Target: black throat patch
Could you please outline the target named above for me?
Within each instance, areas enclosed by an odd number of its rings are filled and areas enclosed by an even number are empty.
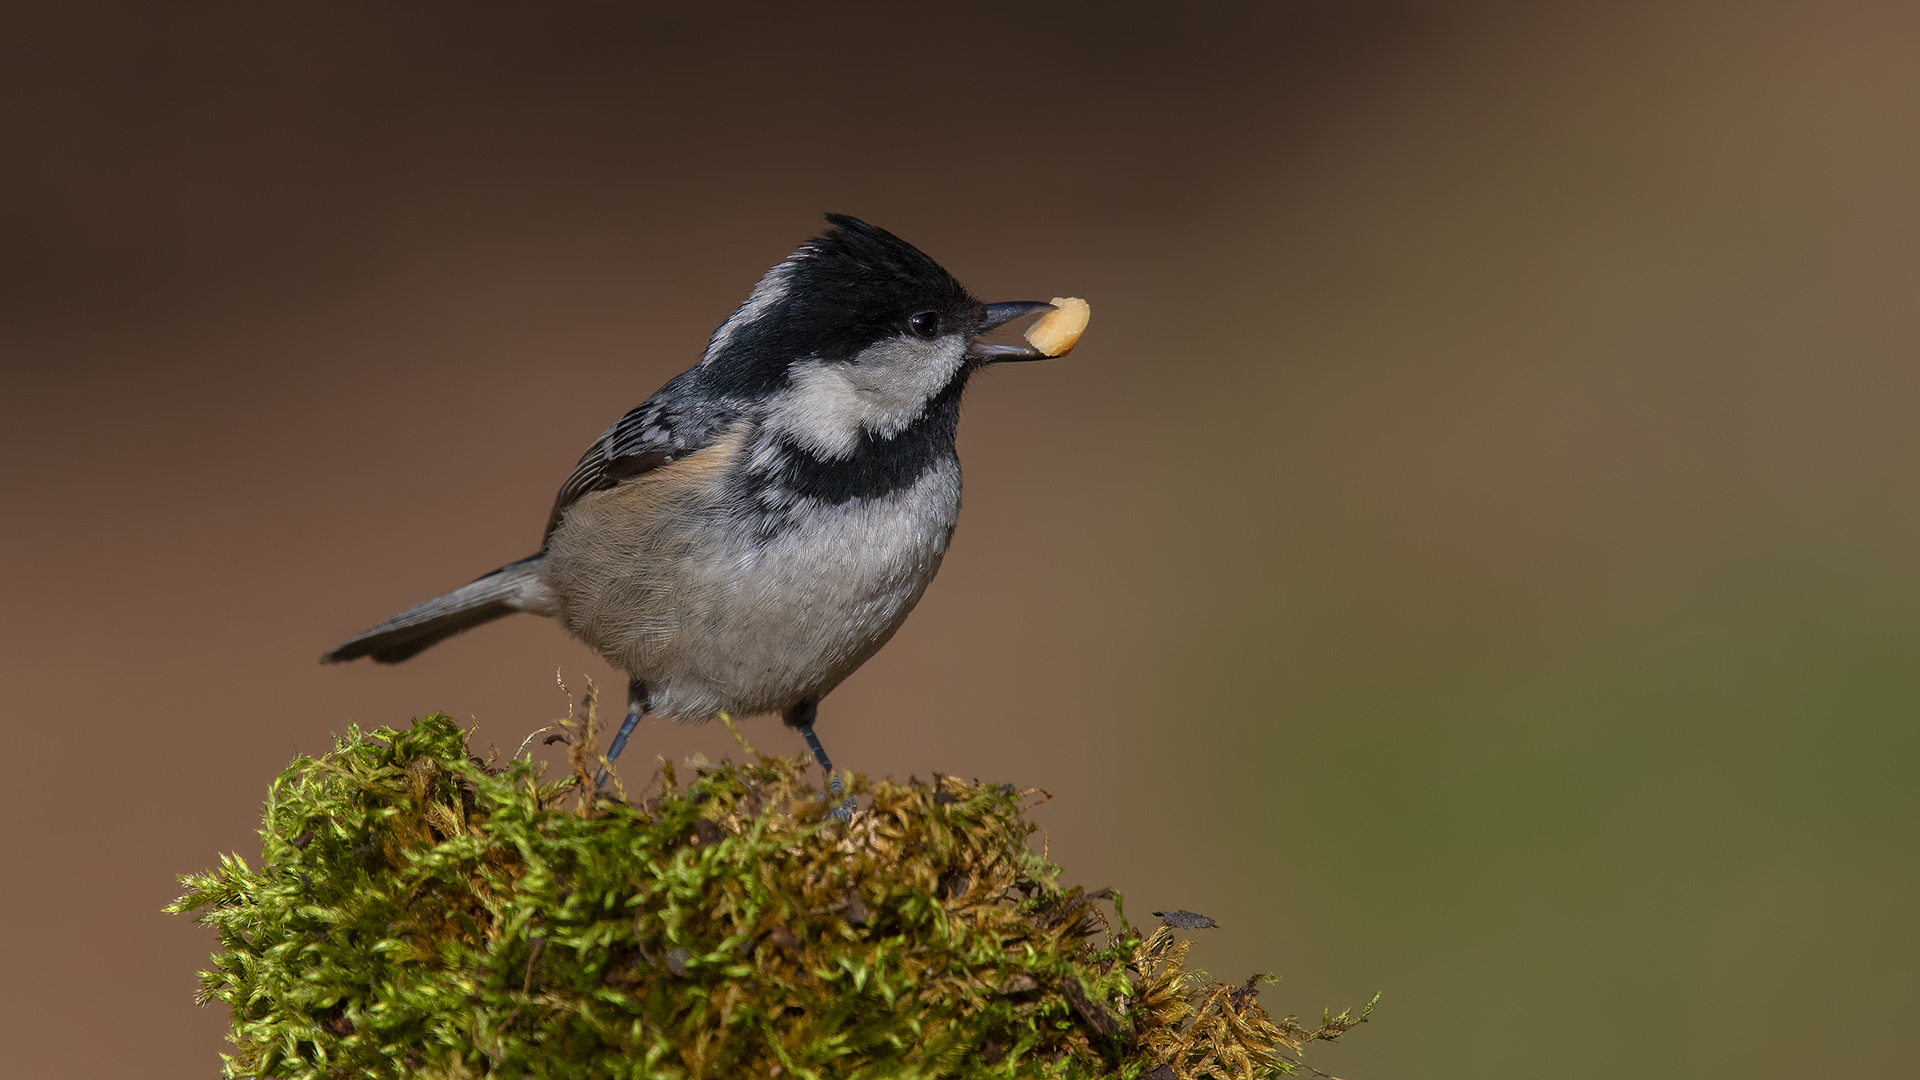
[[[891,438],[879,438],[863,430],[850,454],[838,459],[822,459],[785,436],[779,437],[777,463],[765,478],[787,493],[813,502],[837,505],[857,499],[876,499],[911,487],[936,466],[954,457],[960,400],[964,381],[963,377],[928,403],[923,413]]]

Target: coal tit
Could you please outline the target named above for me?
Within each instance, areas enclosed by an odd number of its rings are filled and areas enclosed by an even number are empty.
[[[990,363],[1044,358],[1037,348],[981,342],[986,331],[1053,306],[1036,300],[982,304],[932,258],[886,231],[851,217],[828,214],[829,228],[763,276],[742,305],[714,332],[702,358],[599,436],[558,491],[540,551],[351,637],[322,657],[327,664],[366,656],[387,664],[402,661],[449,636],[516,611],[552,617],[630,678],[627,715],[607,754],[616,758],[644,713],[689,720],[778,712],[800,732],[827,775],[834,771],[813,730],[818,701],[890,640],[941,566],[960,509],[961,473],[955,443],[962,392],[972,374]]]

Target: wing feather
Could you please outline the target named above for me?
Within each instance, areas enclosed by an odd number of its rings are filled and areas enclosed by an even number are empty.
[[[702,395],[694,382],[698,367],[675,378],[649,399],[623,416],[588,448],[558,492],[543,538],[543,546],[572,504],[591,492],[605,490],[712,445],[742,413],[735,403]]]

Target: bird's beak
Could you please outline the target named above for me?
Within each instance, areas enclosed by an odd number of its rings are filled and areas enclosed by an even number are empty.
[[[975,329],[975,334],[983,334],[1024,316],[1055,309],[1054,304],[1037,301],[1011,301],[986,305],[982,319]],[[968,354],[982,363],[1025,361],[1046,359],[1046,355],[1031,346],[994,344],[973,340],[968,345]]]

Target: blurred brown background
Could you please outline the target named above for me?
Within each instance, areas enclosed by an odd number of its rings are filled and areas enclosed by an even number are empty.
[[[991,372],[971,394],[963,435],[968,510],[944,573],[896,641],[826,703],[821,731],[840,762],[873,774],[946,772],[1046,786],[1050,849],[1078,883],[1120,886],[1135,913],[1179,905],[1218,917],[1198,960],[1222,977],[1279,970],[1268,1006],[1308,1014],[1387,991],[1377,1022],[1308,1060],[1350,1078],[1889,1075],[1909,1066],[1919,903],[1920,346],[1920,16],[1898,3],[1639,2],[1578,5],[1310,0],[1249,8],[732,6],[719,16],[614,5],[10,5],[0,17],[0,555],[0,705],[13,758],[4,804],[6,958],[0,1005],[11,1076],[210,1076],[226,1018],[190,1002],[212,935],[159,909],[223,850],[257,855],[257,807],[274,772],[339,729],[445,709],[505,746],[565,709],[553,679],[619,681],[551,624],[526,617],[484,628],[399,667],[319,668],[318,653],[348,633],[534,548],[554,488],[600,429],[696,358],[707,334],[831,209],[863,215],[921,245],[989,299],[1083,294],[1097,316],[1070,360]],[[724,730],[650,724],[628,758],[728,752]],[[745,727],[762,747],[798,754],[798,740],[767,719]]]

